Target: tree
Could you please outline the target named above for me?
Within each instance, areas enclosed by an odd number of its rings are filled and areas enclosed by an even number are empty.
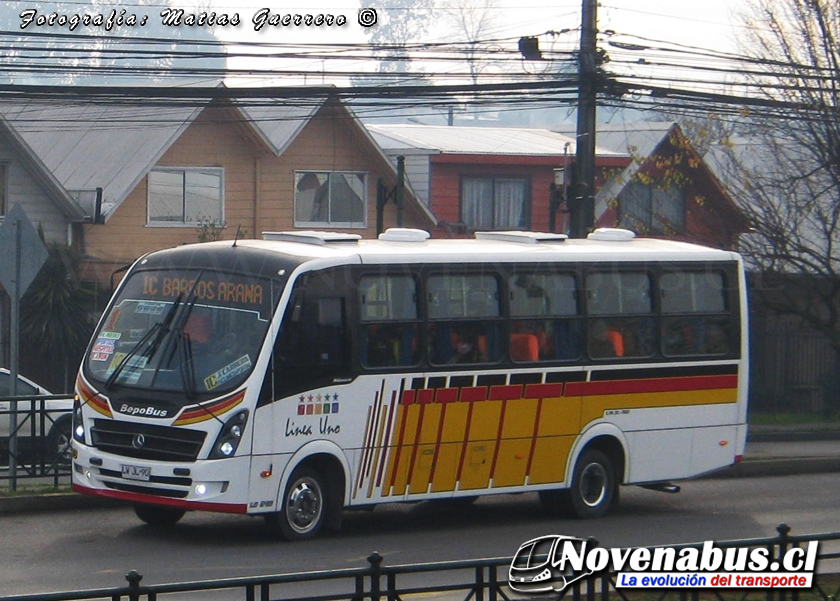
[[[496,0],[447,0],[443,8],[443,13],[446,20],[454,30],[456,41],[469,43],[465,52],[472,83],[477,85],[480,72],[489,65],[487,60],[481,60],[481,55],[491,48],[486,40],[490,34],[495,22],[495,16],[494,11],[498,8]]]
[[[429,30],[435,0],[372,0],[364,5],[367,8],[376,10],[380,22],[365,31],[379,61],[378,72],[382,74],[408,74],[411,70],[411,59],[408,48],[408,44],[419,39]],[[406,83],[401,79],[395,82],[391,76],[384,83]],[[375,79],[366,83],[376,83]]]
[[[744,134],[719,147],[714,156],[724,179],[751,224],[751,233],[742,238],[742,251],[761,278],[756,290],[757,299],[773,310],[794,315],[828,336],[834,348],[840,353],[840,209],[840,6],[833,0],[754,0],[745,21],[747,33],[743,50],[755,64],[761,64],[766,75],[753,80],[766,100],[809,107],[808,113],[787,109],[746,115]]]
[[[31,376],[34,380],[56,393],[72,390],[75,374],[93,330],[92,316],[94,293],[90,286],[79,282],[77,275],[80,258],[77,252],[65,246],[54,243],[48,245],[49,257],[21,299],[20,324],[22,367],[21,372]]]
[[[211,12],[209,0],[185,0],[171,3],[167,0],[137,0],[129,6],[116,0],[90,0],[84,3],[71,4],[34,0],[5,0],[0,15],[0,30],[12,35],[4,35],[4,54],[0,64],[5,67],[0,82],[19,84],[42,84],[47,83],[89,85],[138,84],[138,80],[160,81],[174,75],[185,77],[222,77],[226,63],[224,54],[213,46],[217,40],[210,24],[189,26],[187,16]],[[167,8],[179,11],[165,19],[162,15]]]

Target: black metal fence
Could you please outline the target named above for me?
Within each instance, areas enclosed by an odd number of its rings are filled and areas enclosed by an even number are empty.
[[[673,599],[681,601],[761,599],[765,601],[798,601],[807,599],[834,601],[840,593],[840,579],[832,565],[840,558],[840,553],[826,550],[826,546],[840,542],[840,533],[791,536],[788,527],[783,524],[777,528],[778,535],[771,538],[717,542],[715,548],[766,548],[770,559],[780,561],[787,550],[816,540],[819,544],[817,567],[830,571],[816,573],[812,589],[769,589],[749,592],[741,589],[646,590],[637,591],[616,587],[616,572],[604,571],[574,582],[570,587],[552,595],[530,595],[512,592],[507,581],[511,558],[500,558],[388,566],[378,553],[369,556],[365,567],[248,578],[236,578],[208,581],[144,585],[142,574],[133,571],[126,575],[127,585],[116,588],[45,594],[0,597],[4,601],[76,601],[98,599],[141,601],[173,600],[182,597],[239,601],[405,601],[409,599],[444,599],[448,601],[502,601],[570,598],[574,601],[644,601]],[[700,550],[702,543],[670,547],[678,550],[693,547]]]
[[[15,491],[19,479],[54,487],[69,483],[70,469],[69,455],[70,451],[71,427],[72,395],[51,395],[47,396],[21,396],[0,398],[0,490],[6,488]]]

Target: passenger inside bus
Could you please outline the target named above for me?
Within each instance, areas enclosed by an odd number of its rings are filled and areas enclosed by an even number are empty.
[[[364,349],[366,353],[363,357],[364,365],[371,367],[379,367],[405,365],[412,365],[417,362],[416,324],[368,324],[364,330],[365,340]]]
[[[590,325],[588,347],[589,353],[592,358],[624,357],[624,339],[622,334],[619,329],[609,324],[603,319],[597,319]]]
[[[486,360],[486,355],[482,355],[480,340],[473,330],[465,329],[460,332],[456,332],[452,335],[455,340],[453,357],[450,359],[449,363],[478,363]]]

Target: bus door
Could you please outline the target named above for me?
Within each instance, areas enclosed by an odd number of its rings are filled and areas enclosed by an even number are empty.
[[[335,284],[343,279],[332,271],[306,273],[298,279],[282,318],[269,363],[258,406],[260,430],[254,442],[254,463],[251,474],[252,499],[256,496],[276,495],[279,481],[290,457],[309,441],[325,438],[334,439],[342,430],[338,422],[340,411],[348,408],[343,393],[344,387],[354,380],[351,365],[351,339],[348,323],[348,299],[342,287]]]

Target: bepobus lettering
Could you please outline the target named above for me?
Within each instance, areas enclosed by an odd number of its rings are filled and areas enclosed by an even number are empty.
[[[136,407],[124,404],[118,409],[122,413],[135,416],[158,417],[168,417],[168,411],[163,409],[159,409],[152,407]]]

